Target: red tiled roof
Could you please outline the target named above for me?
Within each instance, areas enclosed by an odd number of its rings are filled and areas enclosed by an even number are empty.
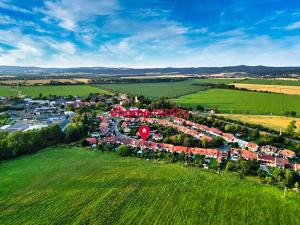
[[[263,161],[269,163],[274,163],[275,161],[275,157],[274,157],[270,155],[262,154],[258,154],[258,160]]]
[[[95,138],[87,138],[84,140],[90,144],[97,144],[97,139]]]
[[[294,158],[296,156],[295,152],[292,151],[287,149],[283,149],[285,150],[282,150],[278,153],[286,157],[290,158]]]
[[[252,152],[248,150],[240,150],[240,153],[241,157],[245,158],[243,159],[252,160],[257,159],[257,154]]]
[[[252,150],[257,150],[258,147],[260,147],[256,144],[251,142],[248,142],[246,147],[247,147]]]

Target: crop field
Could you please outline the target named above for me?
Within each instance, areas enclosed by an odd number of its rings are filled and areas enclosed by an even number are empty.
[[[13,89],[8,86],[0,86],[0,96],[5,97],[12,96],[16,96],[17,92],[16,93],[15,89]]]
[[[20,87],[21,92],[22,90],[22,95],[25,95],[33,97],[38,97],[40,93],[44,96],[52,95],[61,96],[75,95],[79,96],[84,97],[88,96],[91,93],[108,93],[110,92],[92,86],[86,85],[44,85],[40,86],[24,86]]]
[[[289,94],[300,95],[300,86],[293,86],[275,85],[267,85],[257,84],[253,84],[235,83],[237,84],[233,84],[238,88],[242,88],[250,90],[264,91],[278,93]]]
[[[238,82],[238,83],[253,84],[271,85],[276,85],[293,86],[300,86],[300,80],[295,80],[289,79],[291,80],[283,79],[246,79]]]
[[[184,168],[182,164],[168,164],[131,158],[122,158],[114,153],[106,153],[84,150],[79,148],[55,147],[30,156],[23,157],[0,164],[0,224],[7,224],[204,224],[231,224],[255,225],[262,224],[300,224],[299,212],[300,202],[300,196],[290,191],[284,199],[283,191],[274,186],[262,185],[248,178],[241,180],[234,175],[225,173],[217,174],[202,170],[190,168]]]
[[[296,120],[297,131],[300,131],[300,119],[298,118],[294,118],[282,116],[275,116],[255,115],[251,115],[233,114],[220,114],[220,115],[225,117],[231,119],[254,124],[261,125],[268,128],[279,131],[284,131],[292,120]]]
[[[14,85],[18,84],[27,85],[46,85],[50,83],[51,82],[67,82],[72,84],[81,83],[88,83],[90,79],[84,78],[68,78],[70,79],[64,78],[66,79],[43,79],[25,80],[4,80],[0,81],[0,84]]]
[[[162,96],[169,97],[177,97],[206,89],[205,87],[198,85],[192,85],[195,84],[205,84],[209,83],[218,84],[224,83],[229,84],[237,79],[194,79],[192,80],[181,81],[175,82],[170,82],[148,83],[142,83],[120,84],[103,84],[99,87],[114,92],[116,92],[131,94],[138,94],[143,95],[147,97],[164,97]]]
[[[269,93],[251,92],[234,90],[220,89],[212,89],[204,91],[184,96],[173,100],[183,106],[187,107],[191,107],[195,108],[197,105],[202,105],[211,108],[217,109],[223,113],[246,114],[263,114],[284,115],[284,112],[289,111],[296,111],[298,116],[300,113],[300,100],[299,96],[295,95],[289,95],[273,93]]]

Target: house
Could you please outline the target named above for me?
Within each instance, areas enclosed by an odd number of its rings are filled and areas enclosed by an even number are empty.
[[[177,117],[176,116],[173,120],[173,122],[178,124],[181,125],[183,124],[185,120]]]
[[[240,150],[239,152],[240,156],[246,160],[257,160],[258,158],[258,157],[257,153],[251,152],[253,151],[245,150]]]
[[[283,156],[283,158],[287,159],[291,159],[296,157],[296,153],[290,150],[286,149],[279,151],[279,154]]]
[[[276,166],[275,161],[275,157],[270,155],[262,154],[258,154],[258,161],[259,161],[266,164],[270,166],[274,166],[272,167]]]
[[[293,167],[294,171],[299,172],[300,172],[300,164],[294,164],[294,169]]]
[[[289,163],[290,162],[286,159],[281,158],[277,157],[275,157],[275,166],[281,168],[281,169],[285,169],[286,167]]]
[[[170,144],[162,143],[161,146],[162,148],[168,151],[173,151],[174,147],[174,145]]]
[[[85,141],[90,145],[98,144],[97,143],[97,139],[95,138],[86,138]]]
[[[222,136],[222,131],[218,130],[220,129],[214,128],[209,128],[208,132],[214,135],[220,136],[221,134]]]
[[[266,146],[261,146],[260,149],[260,151],[270,155],[274,155],[277,151],[278,149],[276,147],[269,145],[264,145]]]
[[[256,152],[258,150],[259,146],[257,144],[250,142],[249,141],[246,145],[246,149],[247,148],[252,151]]]
[[[180,146],[174,146],[173,151],[176,152],[181,152],[188,153],[188,147]]]
[[[152,137],[154,140],[159,141],[163,139],[163,136],[160,134],[153,134]]]
[[[228,142],[234,142],[235,140],[235,138],[232,134],[228,133],[223,133],[223,135],[222,135],[224,139]]]

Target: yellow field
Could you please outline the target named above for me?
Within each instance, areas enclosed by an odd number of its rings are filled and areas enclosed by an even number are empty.
[[[49,84],[51,81],[62,82],[69,82],[73,84],[81,82],[86,83],[88,83],[90,79],[84,78],[72,78],[70,79],[45,79],[27,80],[6,80],[0,81],[0,83],[4,84],[8,84],[15,85],[19,83],[19,84],[28,85],[39,85],[37,84],[45,85]]]
[[[293,86],[275,85],[271,85],[253,84],[248,84],[238,83],[234,83],[235,87],[240,88],[244,88],[249,90],[266,91],[277,93],[289,94],[300,95],[300,86]]]
[[[274,116],[254,115],[250,115],[232,114],[218,114],[220,115],[230,119],[237,120],[248,123],[256,124],[273,129],[279,131],[281,130],[284,131],[290,122],[290,121],[295,120],[296,122],[297,130],[300,130],[300,118],[295,118],[280,116]]]

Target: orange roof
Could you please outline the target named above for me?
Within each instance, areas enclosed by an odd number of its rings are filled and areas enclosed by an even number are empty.
[[[296,171],[300,171],[300,164],[294,164],[294,170]]]
[[[241,157],[246,158],[244,159],[252,160],[257,159],[257,154],[247,150],[241,150],[240,153]]]
[[[188,152],[188,148],[183,146],[174,146],[173,152],[174,151],[187,152]]]
[[[287,149],[285,149],[279,152],[280,154],[289,158],[294,158],[296,156],[295,152],[292,151]]]
[[[87,142],[91,144],[97,144],[97,139],[95,138],[87,138],[85,139],[86,141]]]

